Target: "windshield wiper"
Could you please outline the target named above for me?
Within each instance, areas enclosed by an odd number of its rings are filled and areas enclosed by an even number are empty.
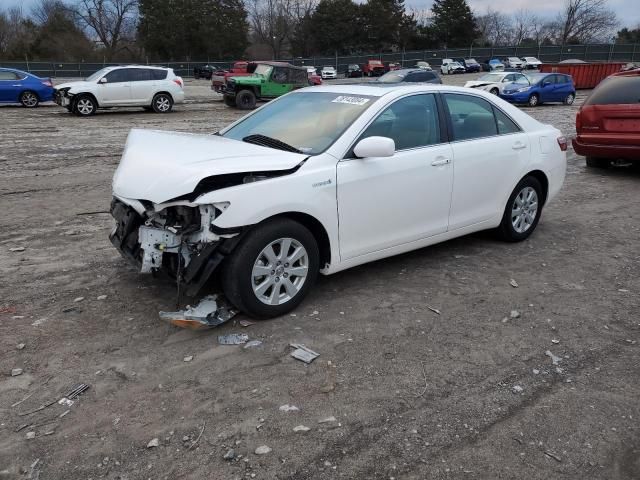
[[[302,151],[288,144],[277,139],[260,134],[252,134],[241,139],[245,142],[267,147],[281,150],[296,153],[303,153]]]

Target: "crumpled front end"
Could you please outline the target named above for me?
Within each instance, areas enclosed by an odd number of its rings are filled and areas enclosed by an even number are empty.
[[[111,206],[111,213],[117,223],[109,238],[112,243],[128,261],[137,267],[141,273],[163,272],[174,278],[179,285],[185,285],[187,295],[195,295],[206,282],[227,254],[231,252],[239,238],[239,232],[215,233],[213,221],[228,206],[227,204],[197,205],[186,202],[174,202],[166,205],[135,201],[114,197]]]

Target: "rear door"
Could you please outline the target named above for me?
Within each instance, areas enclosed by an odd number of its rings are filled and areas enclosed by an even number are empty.
[[[640,77],[610,77],[603,81],[587,100],[580,111],[579,118],[580,128],[578,133],[581,139],[587,143],[592,143],[604,145],[626,145],[637,146],[640,142]]]
[[[153,77],[151,69],[143,68],[131,68],[129,71],[131,82],[131,100],[133,104],[144,105],[150,105],[153,96],[154,88],[157,82]]]
[[[262,85],[262,96],[269,97],[276,97],[289,92],[293,88],[289,82],[288,69],[285,67],[275,66],[272,71],[270,79]]]
[[[557,101],[557,96],[555,90],[556,88],[555,75],[548,75],[541,81],[540,86],[540,101],[545,102],[550,102]]]
[[[21,88],[21,80],[18,74],[11,71],[0,71],[0,102],[19,102],[18,96]]]

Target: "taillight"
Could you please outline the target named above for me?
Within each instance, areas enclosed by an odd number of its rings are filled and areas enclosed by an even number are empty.
[[[561,151],[567,151],[568,144],[567,140],[565,136],[561,136],[557,138],[557,141]]]
[[[52,80],[46,80],[42,81],[42,83],[44,86],[50,87],[53,87],[53,85],[51,81]]]
[[[183,86],[183,82],[181,78],[174,78],[173,81],[175,83],[182,88]]]

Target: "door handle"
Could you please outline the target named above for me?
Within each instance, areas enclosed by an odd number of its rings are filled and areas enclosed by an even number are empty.
[[[518,141],[519,142],[514,143],[512,147],[515,150],[519,150],[523,149],[527,147],[527,145],[523,143]]]
[[[438,157],[433,161],[432,160],[431,165],[434,166],[442,166],[451,163],[451,159],[449,158],[442,157]]]

